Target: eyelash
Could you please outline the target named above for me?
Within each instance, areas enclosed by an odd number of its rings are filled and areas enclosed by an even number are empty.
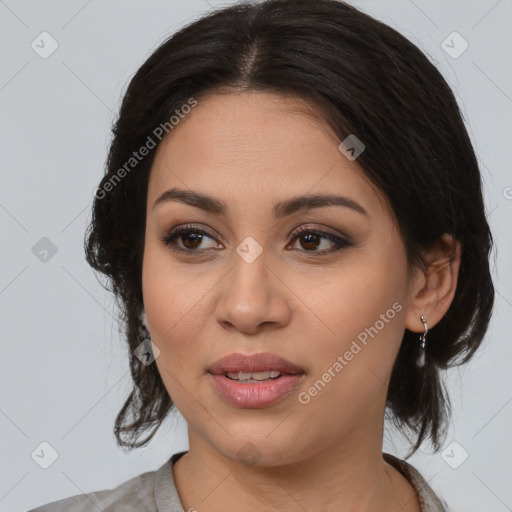
[[[352,245],[348,240],[334,235],[316,228],[308,228],[302,227],[292,234],[291,242],[295,242],[299,238],[305,234],[315,234],[336,243],[336,244],[332,249],[321,251],[310,251],[304,250],[303,252],[321,255],[325,255],[333,253]],[[209,236],[207,237],[214,239],[214,237],[208,232],[193,226],[185,225],[170,231],[161,241],[173,251],[186,256],[197,256],[202,250],[179,249],[173,244],[174,240],[184,233],[190,234],[190,233]],[[204,251],[217,250],[215,249],[207,249]]]

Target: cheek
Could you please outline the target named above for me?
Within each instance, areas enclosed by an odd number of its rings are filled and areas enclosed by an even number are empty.
[[[317,328],[326,334],[318,337],[311,333],[309,337],[320,340],[312,354],[313,368],[306,391],[312,397],[305,409],[318,425],[322,425],[326,435],[337,436],[341,425],[359,425],[363,422],[377,420],[387,391],[387,385],[403,334],[404,314],[402,290],[405,284],[402,274],[402,261],[386,257],[381,253],[374,259],[369,255],[336,274],[336,279],[319,295],[316,310],[329,329],[321,325]],[[393,253],[397,259],[401,256]]]
[[[186,263],[176,263],[176,259],[168,248],[160,246],[160,242],[156,240],[147,240],[143,262],[142,281],[143,295],[146,311],[150,325],[160,332],[164,328],[170,329],[184,318],[192,308],[200,307],[201,298],[209,291],[209,281],[212,281],[212,273],[206,270],[198,271],[199,265],[190,265],[194,269],[189,269]]]
[[[178,266],[172,264],[172,259],[167,251],[155,246],[153,242],[148,244],[144,254],[142,278],[144,304],[152,338],[162,351],[170,350],[172,345],[179,346],[178,341],[193,337],[196,333],[193,325],[198,325],[201,306],[201,297],[205,295],[207,287],[191,273],[186,273]]]
[[[205,293],[197,289],[194,277],[171,265],[171,257],[159,248],[148,246],[144,256],[142,280],[144,304],[152,341],[161,351],[155,362],[168,393],[179,410],[187,410],[190,395],[195,396],[197,380],[189,377],[202,370],[197,357],[201,325],[201,298]]]
[[[406,257],[399,240],[394,240],[390,238],[389,242],[382,241],[372,245],[380,250],[361,251],[358,256],[332,273],[330,281],[322,283],[322,292],[316,295],[315,302],[311,307],[323,321],[324,325],[319,327],[326,334],[315,337],[321,341],[317,346],[320,364],[315,365],[315,373],[322,374],[336,362],[341,355],[344,359],[342,372],[345,377],[337,380],[338,384],[346,389],[358,389],[358,393],[372,394],[372,382],[367,378],[373,375],[384,382],[388,379],[404,332],[405,291],[407,283],[406,276]]]
[[[406,284],[404,265],[401,254],[397,251],[390,252],[380,251],[376,253],[359,254],[350,262],[338,270],[331,273],[331,278],[322,283],[321,293],[317,293],[314,306],[331,330],[331,334],[344,340],[355,337],[358,333],[371,326],[397,302],[401,304],[404,299],[404,292]],[[392,315],[394,321],[396,308],[388,316]],[[387,326],[398,322],[388,322]]]
[[[142,279],[143,285],[143,298],[152,341],[161,351],[155,362],[168,392],[178,407],[187,407],[186,400],[199,394],[199,389],[206,370],[204,361],[212,361],[215,343],[204,335],[212,314],[211,296],[219,282],[219,275],[206,265],[177,262],[166,248],[162,249],[154,242],[148,242],[144,255]]]

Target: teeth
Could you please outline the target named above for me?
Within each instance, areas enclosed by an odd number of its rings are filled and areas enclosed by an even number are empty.
[[[276,378],[280,376],[281,372],[271,370],[273,371],[255,372],[250,373],[240,372],[227,372],[226,376],[233,380],[248,381],[261,381],[266,380],[270,378]]]

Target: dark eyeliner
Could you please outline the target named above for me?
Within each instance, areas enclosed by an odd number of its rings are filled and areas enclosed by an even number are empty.
[[[184,233],[190,234],[190,233],[209,236],[207,237],[214,239],[214,237],[208,232],[202,229],[189,225],[185,225],[179,227],[172,230],[165,236],[161,240],[163,244],[170,248],[173,251],[179,254],[183,254],[186,256],[196,256],[205,251],[206,250],[196,250],[196,251],[178,248],[173,244],[174,240]],[[209,250],[215,250],[214,248]]]
[[[331,254],[345,248],[352,246],[354,244],[347,238],[343,238],[322,230],[318,228],[301,227],[292,234],[292,238],[290,243],[294,243],[300,235],[307,234],[315,234],[322,237],[327,239],[337,244],[332,248],[328,250],[320,251],[313,251],[299,250],[299,252],[303,252],[307,255],[319,255],[321,256]]]
[[[301,235],[308,234],[314,234],[333,242],[336,244],[332,249],[321,251],[316,251],[298,250],[309,255],[319,255],[321,256],[333,253],[342,249],[353,245],[349,239],[340,237],[328,232],[315,228],[302,227],[291,234],[291,239],[287,246],[294,243]],[[211,251],[217,249],[204,249],[190,250],[177,248],[174,243],[174,240],[184,233],[191,234],[205,235],[214,240],[215,240],[211,233],[197,227],[184,225],[170,231],[166,236],[161,239],[162,243],[175,252],[187,256],[192,256]]]

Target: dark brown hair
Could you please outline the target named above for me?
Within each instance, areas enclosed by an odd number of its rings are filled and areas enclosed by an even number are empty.
[[[108,288],[116,295],[126,329],[134,387],[116,419],[114,432],[120,446],[131,449],[148,443],[173,405],[155,364],[144,366],[133,353],[146,336],[139,317],[144,308],[141,279],[148,180],[155,149],[129,169],[126,164],[135,152],[155,138],[156,128],[169,122],[171,116],[190,101],[218,91],[265,91],[300,97],[312,103],[342,141],[353,132],[367,147],[357,160],[365,176],[386,195],[398,222],[410,265],[424,265],[420,253],[447,232],[462,244],[458,284],[451,306],[440,322],[429,330],[425,368],[415,367],[418,351],[417,334],[406,330],[391,376],[387,399],[387,409],[396,425],[417,435],[412,454],[424,439],[430,438],[437,452],[451,410],[439,371],[468,361],[480,345],[489,323],[495,295],[489,267],[492,238],[485,214],[478,163],[454,95],[437,69],[415,45],[391,28],[341,1],[271,0],[258,2],[243,2],[210,13],[184,27],[161,44],[136,72],[127,88],[113,132],[105,174],[99,185],[85,241],[87,263],[108,278]]]

